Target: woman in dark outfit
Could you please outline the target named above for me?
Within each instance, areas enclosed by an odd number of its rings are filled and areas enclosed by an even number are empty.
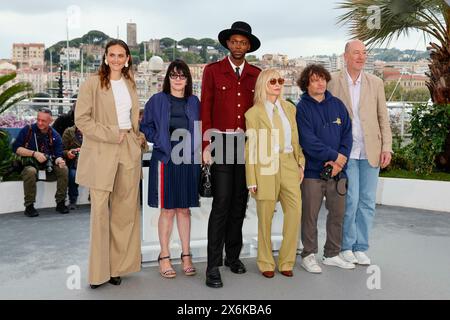
[[[196,271],[192,264],[192,256],[190,252],[190,208],[199,206],[198,184],[200,172],[201,154],[201,134],[199,126],[194,123],[199,120],[200,103],[198,98],[192,94],[192,79],[189,68],[183,60],[175,60],[169,66],[163,83],[163,92],[153,95],[145,105],[144,116],[141,126],[141,130],[146,136],[147,140],[153,144],[152,158],[150,164],[148,206],[161,208],[158,224],[158,229],[161,251],[158,260],[160,267],[160,275],[166,278],[173,278],[177,275],[170,262],[170,237],[172,232],[174,215],[177,219],[177,226],[182,248],[181,257],[184,275],[194,275]]]

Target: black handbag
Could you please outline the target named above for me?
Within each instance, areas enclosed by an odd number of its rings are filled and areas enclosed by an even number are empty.
[[[212,197],[212,187],[211,178],[210,165],[208,164],[203,164],[201,170],[199,188],[199,196],[207,198]]]

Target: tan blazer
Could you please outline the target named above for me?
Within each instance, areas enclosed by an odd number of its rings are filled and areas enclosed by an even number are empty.
[[[273,154],[271,141],[272,131],[272,125],[265,108],[264,104],[258,104],[251,107],[245,114],[247,132],[246,153],[246,178],[247,186],[257,185],[257,193],[251,195],[257,200],[276,200],[275,177],[276,171],[270,174],[263,174],[264,171],[271,173],[270,168],[278,168],[278,158]],[[294,157],[298,165],[305,167],[305,159],[299,143],[299,139],[296,118],[296,108],[290,103],[280,99],[281,106],[289,121],[291,128],[291,135]],[[270,162],[264,160],[262,165],[260,157],[260,152],[269,158]],[[259,129],[267,129],[264,131],[259,131]],[[261,137],[260,133],[265,133]],[[265,139],[266,143],[261,141]]]
[[[378,167],[380,163],[380,158],[381,152],[392,152],[392,136],[386,104],[383,81],[380,78],[362,71],[360,100],[359,107],[359,115],[364,136],[365,148],[368,160],[371,166]],[[328,85],[328,90],[335,96],[342,100],[347,109],[352,120],[353,118],[353,113],[346,73],[346,69],[332,74],[332,78]]]
[[[83,132],[83,143],[81,148],[77,170],[76,182],[87,187],[97,189],[108,191],[112,191],[116,172],[119,160],[119,129],[114,97],[111,89],[101,89],[99,76],[92,76],[81,85],[75,109],[75,124]],[[131,119],[135,140],[138,146],[136,154],[132,154],[133,162],[129,164],[130,168],[141,165],[141,155],[140,144],[138,140],[139,130],[139,102],[136,90],[132,86],[132,82],[125,79],[132,100]]]

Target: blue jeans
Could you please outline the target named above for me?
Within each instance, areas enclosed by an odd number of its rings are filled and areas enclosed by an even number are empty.
[[[348,179],[348,189],[346,199],[346,209],[344,217],[342,244],[341,250],[363,251],[367,251],[369,247],[369,233],[371,229],[375,212],[377,183],[380,167],[371,167],[367,160],[363,160],[349,159],[346,172]]]
[[[69,177],[68,188],[68,192],[70,203],[76,203],[79,194],[78,191],[78,183],[77,185],[75,181],[76,173],[76,169],[74,168],[69,168]]]

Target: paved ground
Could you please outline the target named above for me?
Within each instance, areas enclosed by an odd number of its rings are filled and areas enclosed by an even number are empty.
[[[450,299],[450,214],[446,213],[383,206],[378,208],[374,226],[370,256],[376,265],[374,274],[366,272],[374,270],[361,267],[349,271],[323,265],[323,273],[319,275],[310,274],[300,268],[300,256],[292,279],[277,274],[273,279],[266,279],[259,274],[254,258],[243,260],[249,271],[243,275],[235,275],[227,269],[222,269],[223,289],[212,289],[205,286],[205,263],[196,263],[199,273],[193,277],[186,277],[181,273],[174,279],[162,279],[156,267],[146,267],[139,273],[124,278],[121,286],[117,287],[108,284],[96,290],[89,289],[86,280],[89,234],[89,208],[85,207],[67,215],[57,214],[54,209],[42,210],[39,218],[27,218],[21,213],[16,213],[0,215],[0,299],[167,299],[171,300],[202,299],[207,300],[238,299],[264,300],[317,299]],[[67,268],[73,265],[79,266],[81,273],[81,288],[72,290],[67,287],[68,276]],[[324,245],[324,209],[319,218],[320,246]],[[381,285],[380,289],[368,289],[367,282],[374,286]],[[380,273],[379,284],[373,278]],[[179,265],[175,265],[176,270],[181,270]]]

